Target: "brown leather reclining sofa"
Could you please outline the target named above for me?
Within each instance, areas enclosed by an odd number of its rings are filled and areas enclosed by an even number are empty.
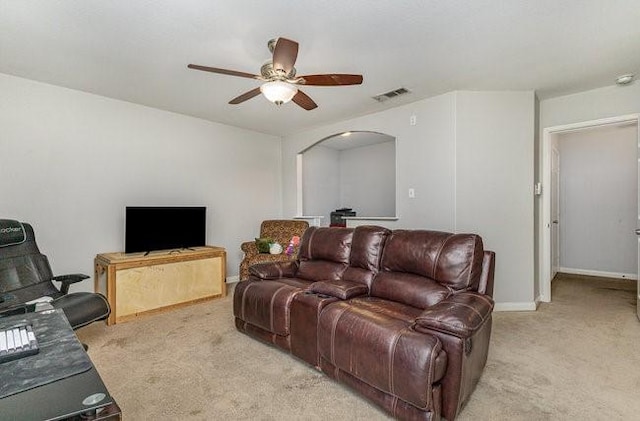
[[[486,362],[490,337],[493,306],[492,294],[495,254],[484,250],[479,235],[419,230],[394,230],[373,226],[361,226],[356,228],[311,227],[304,233],[297,261],[256,264],[250,268],[250,278],[235,285],[234,314],[237,329],[253,337],[277,346],[316,367],[330,377],[352,388],[397,418],[409,420],[453,420],[468,399],[479,379]]]

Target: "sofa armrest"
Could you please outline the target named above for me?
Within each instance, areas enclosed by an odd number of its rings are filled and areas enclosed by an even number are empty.
[[[357,296],[368,294],[368,289],[366,285],[344,280],[339,280],[337,281],[326,281],[316,282],[311,285],[310,290],[316,293],[334,297],[344,300]]]
[[[488,295],[492,297],[493,295],[493,289],[495,269],[495,252],[485,250],[483,256],[482,269],[478,291],[479,293]]]
[[[247,255],[253,256],[259,253],[255,241],[249,241],[241,243],[240,247],[243,252]]]
[[[298,269],[298,261],[281,261],[279,262],[268,262],[255,264],[249,267],[250,278],[259,280],[264,280],[295,277]]]
[[[484,323],[490,316],[494,306],[494,302],[489,296],[471,292],[463,292],[454,295],[438,303],[423,311],[415,320],[414,328],[419,331],[424,330],[434,330],[454,335],[463,338],[467,338],[473,335]]]

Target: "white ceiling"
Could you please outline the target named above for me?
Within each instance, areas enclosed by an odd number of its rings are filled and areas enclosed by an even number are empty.
[[[270,1],[214,0],[0,0],[0,72],[271,134],[281,135],[392,107],[455,90],[535,90],[540,99],[611,85],[620,74],[640,72],[640,0],[362,0]],[[227,105],[229,100],[259,85],[259,81],[191,70],[185,66],[190,63],[255,73],[270,56],[266,41],[279,35],[301,43],[296,66],[299,75],[322,73],[363,73],[363,85],[344,87],[307,87],[303,89],[320,107],[308,112],[291,103],[278,107],[260,96],[239,105]],[[412,93],[380,104],[371,97],[403,86]]]

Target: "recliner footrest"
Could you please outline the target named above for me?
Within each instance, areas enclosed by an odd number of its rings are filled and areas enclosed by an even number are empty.
[[[264,280],[260,281],[243,281],[236,286],[234,294],[234,316],[245,322],[269,332],[282,336],[289,336],[290,306],[294,296],[302,291],[301,288],[276,281]]]
[[[320,316],[318,331],[318,345],[320,357],[339,369],[348,373],[375,388],[391,395],[396,396],[418,408],[424,409],[433,408],[431,388],[443,377],[446,367],[446,355],[443,351],[441,341],[434,335],[417,332],[412,329],[409,321],[393,317],[381,311],[377,312],[353,305],[347,301],[339,301],[326,306]]]

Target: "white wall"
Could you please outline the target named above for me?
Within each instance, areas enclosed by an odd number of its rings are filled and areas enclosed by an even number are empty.
[[[128,205],[203,205],[208,207],[208,243],[225,247],[228,253],[227,276],[237,275],[240,256],[239,243],[256,237],[261,219],[281,216],[281,159],[279,138],[133,104],[0,74],[0,150],[3,156],[0,166],[1,216],[33,223],[41,250],[48,255],[55,273],[83,272],[92,275],[95,254],[124,250],[124,207]],[[74,290],[93,290],[93,280],[86,280]]]
[[[618,86],[612,86],[540,101],[540,125],[542,129],[549,127],[600,119],[604,118],[636,113],[640,112],[640,82],[636,81],[632,84],[624,87]]]
[[[327,226],[329,225],[331,211],[340,207],[340,167],[339,162],[340,151],[320,145],[317,145],[303,154],[303,212],[305,216],[324,216],[321,224]]]
[[[399,220],[395,222],[385,222],[388,227],[418,227],[445,230],[453,230],[454,226],[453,208],[455,191],[454,178],[455,171],[454,162],[455,140],[454,134],[455,106],[455,93],[451,93],[377,113],[305,131],[285,137],[283,141],[283,215],[296,215],[296,155],[313,144],[324,138],[347,131],[371,131],[387,134],[396,138],[397,182],[396,204]],[[407,192],[411,186],[416,192],[416,199],[408,199]],[[414,127],[410,125],[410,118],[413,114],[417,116],[417,123]]]
[[[611,126],[558,134],[558,146],[560,153],[560,259],[561,271],[585,271],[608,272],[614,274],[637,274],[636,223],[638,201],[637,128],[634,124],[621,127]]]
[[[396,188],[395,140],[372,145],[342,150],[339,155],[340,165],[340,207],[347,207],[352,208],[356,211],[358,216],[396,216],[395,202]]]
[[[497,252],[495,299],[507,309],[524,309],[533,306],[534,275],[533,260],[534,233],[533,228],[534,96],[532,92],[493,93],[489,92],[453,92],[373,114],[290,135],[283,139],[283,206],[285,214],[294,212],[296,201],[296,154],[321,139],[337,133],[360,130],[381,132],[396,137],[397,169],[397,221],[379,221],[378,224],[393,228],[414,228],[481,233],[485,238],[485,247]],[[416,198],[408,198],[408,188],[415,188]],[[416,116],[416,126],[410,126],[410,116]]]
[[[481,235],[487,247],[496,252],[496,283],[494,297],[497,302],[514,309],[534,309],[534,221],[533,217],[534,106],[534,92],[458,92],[456,105],[456,231],[461,232],[475,232]]]

